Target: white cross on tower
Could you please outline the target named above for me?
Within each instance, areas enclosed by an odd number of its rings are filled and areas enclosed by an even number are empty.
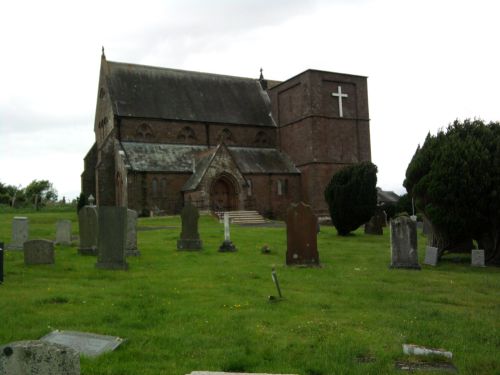
[[[331,94],[332,96],[337,97],[338,97],[339,105],[339,113],[340,117],[343,117],[343,113],[342,98],[346,98],[349,96],[346,94],[342,93],[342,91],[341,86],[338,86],[338,91]]]

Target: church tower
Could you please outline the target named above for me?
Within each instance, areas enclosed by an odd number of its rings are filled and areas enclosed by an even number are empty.
[[[324,199],[324,190],[334,173],[348,165],[371,160],[367,83],[367,77],[313,70],[308,70],[298,75],[270,88],[273,116],[278,125],[278,146],[280,150],[289,155],[296,166],[301,172],[301,194],[303,201],[311,205],[318,214],[327,213],[328,208]]]

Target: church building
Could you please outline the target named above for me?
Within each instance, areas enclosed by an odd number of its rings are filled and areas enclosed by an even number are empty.
[[[97,205],[126,206],[139,212],[159,211],[169,214],[178,213],[187,199],[202,209],[227,210],[256,210],[266,216],[282,217],[291,203],[302,201],[310,204],[318,214],[326,214],[328,210],[324,198],[324,190],[333,174],[345,166],[371,159],[367,85],[367,77],[314,70],[307,70],[283,82],[265,80],[262,75],[256,79],[108,61],[102,52],[94,128],[95,142],[85,157],[82,177],[82,193],[95,196]]]

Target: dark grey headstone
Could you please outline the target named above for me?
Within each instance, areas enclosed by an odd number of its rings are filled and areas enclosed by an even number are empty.
[[[391,262],[391,268],[398,268],[419,269],[421,268],[418,262],[417,243],[416,221],[412,220],[412,218],[405,216],[401,216],[391,220],[390,224],[391,236],[391,253],[392,257]]]
[[[94,256],[98,254],[97,244],[98,224],[98,217],[97,208],[94,206],[85,206],[80,209],[78,214],[79,226],[79,232],[80,244],[78,250],[79,254],[86,255],[94,255]]]
[[[182,229],[181,233],[180,238],[177,242],[177,250],[198,250],[202,248],[202,242],[199,235],[198,228],[198,224],[199,214],[198,209],[188,202],[181,211]]]
[[[137,246],[137,221],[138,215],[136,211],[128,209],[127,212],[127,239],[125,251],[125,256],[139,256],[140,252]]]
[[[286,265],[319,265],[319,255],[317,247],[317,219],[310,206],[301,202],[298,204],[292,204],[287,211],[286,226],[287,224],[287,242]]]
[[[97,268],[110,269],[128,269],[128,265],[125,259],[126,233],[127,227],[127,208],[123,207],[100,206],[98,209],[98,259],[96,265]]]
[[[40,340],[63,345],[70,347],[82,355],[90,357],[96,357],[107,352],[115,350],[124,340],[119,337],[102,335],[90,333],[70,331],[62,331],[56,330],[41,338]]]
[[[0,375],[80,375],[80,358],[77,352],[73,349],[66,346],[38,340],[30,341],[18,341],[7,344],[0,347]]]
[[[71,243],[71,221],[69,220],[59,220],[56,224],[56,237],[55,244],[70,245]]]
[[[372,216],[369,222],[367,222],[364,226],[364,232],[365,234],[378,235],[383,235],[382,219],[378,216]]]
[[[438,248],[430,246],[426,246],[426,251],[425,255],[424,264],[434,266],[436,266],[438,262],[439,255]]]
[[[14,217],[12,224],[12,239],[11,243],[7,245],[7,250],[23,250],[23,246],[24,242],[28,240],[29,224],[27,217]]]
[[[481,267],[485,267],[485,257],[484,250],[478,249],[480,250],[472,250],[471,253],[471,266]]]
[[[430,221],[427,217],[424,216],[423,219],[423,224],[422,233],[426,236],[428,236],[432,231],[432,225]]]
[[[24,242],[24,263],[27,265],[50,264],[54,264],[55,262],[54,245],[53,241],[46,240],[42,239],[37,239]]]

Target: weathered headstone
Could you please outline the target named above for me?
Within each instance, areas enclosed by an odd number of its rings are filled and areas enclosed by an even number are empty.
[[[54,264],[55,262],[54,245],[53,241],[46,240],[42,239],[37,239],[33,240],[29,240],[24,243],[24,263],[27,265],[50,264]]]
[[[29,230],[28,219],[27,217],[14,217],[12,224],[12,242],[7,245],[7,249],[12,250],[22,250],[24,242],[28,240],[28,234]]]
[[[86,255],[97,255],[98,253],[97,243],[98,225],[98,217],[97,208],[94,206],[85,206],[80,209],[78,214],[79,226],[79,232],[80,244],[78,250],[79,254]]]
[[[219,248],[220,253],[221,252],[233,252],[237,250],[235,246],[232,242],[230,238],[230,222],[229,213],[225,211],[224,216],[224,240],[222,244]]]
[[[0,347],[0,375],[80,375],[80,358],[77,352],[72,348],[58,344],[51,343],[38,340],[30,341],[18,341],[7,344]]]
[[[137,219],[138,215],[135,210],[127,209],[127,238],[125,252],[125,256],[139,256],[140,252],[137,246]]]
[[[485,257],[484,250],[478,249],[480,250],[473,250],[475,249],[471,250],[471,266],[481,267],[485,267]]]
[[[0,284],[3,283],[4,277],[3,279],[4,271],[3,273],[4,268],[3,268],[4,250],[4,243],[2,242],[0,242]]]
[[[391,239],[391,251],[392,255],[391,268],[421,269],[421,268],[418,262],[417,243],[416,221],[407,216],[400,216],[390,221]]]
[[[319,256],[317,246],[317,219],[310,206],[301,202],[298,204],[292,204],[287,211],[287,217],[286,221],[287,229],[287,242],[286,265],[319,265]]]
[[[423,225],[422,232],[425,236],[429,235],[432,231],[432,225],[429,219],[425,216],[423,216]]]
[[[71,331],[62,331],[56,330],[41,338],[42,341],[68,346],[76,351],[80,354],[90,357],[96,357],[109,351],[113,351],[125,341],[122,338],[114,336],[109,336],[83,332]]]
[[[177,242],[177,250],[196,250],[201,249],[202,245],[199,234],[198,229],[198,224],[199,214],[198,209],[189,202],[187,202],[181,212],[182,228],[180,238]]]
[[[383,235],[383,231],[382,222],[381,218],[378,216],[372,216],[370,220],[364,225],[364,232],[365,234],[378,235]]]
[[[101,206],[98,209],[98,259],[96,265],[97,268],[110,269],[128,269],[128,265],[125,259],[126,231],[127,229],[127,208],[123,207]]]
[[[436,266],[438,262],[439,255],[438,248],[430,246],[426,246],[426,251],[425,255],[424,264],[434,266]]]
[[[71,221],[69,220],[59,220],[56,224],[56,237],[55,244],[70,245],[71,243]]]

